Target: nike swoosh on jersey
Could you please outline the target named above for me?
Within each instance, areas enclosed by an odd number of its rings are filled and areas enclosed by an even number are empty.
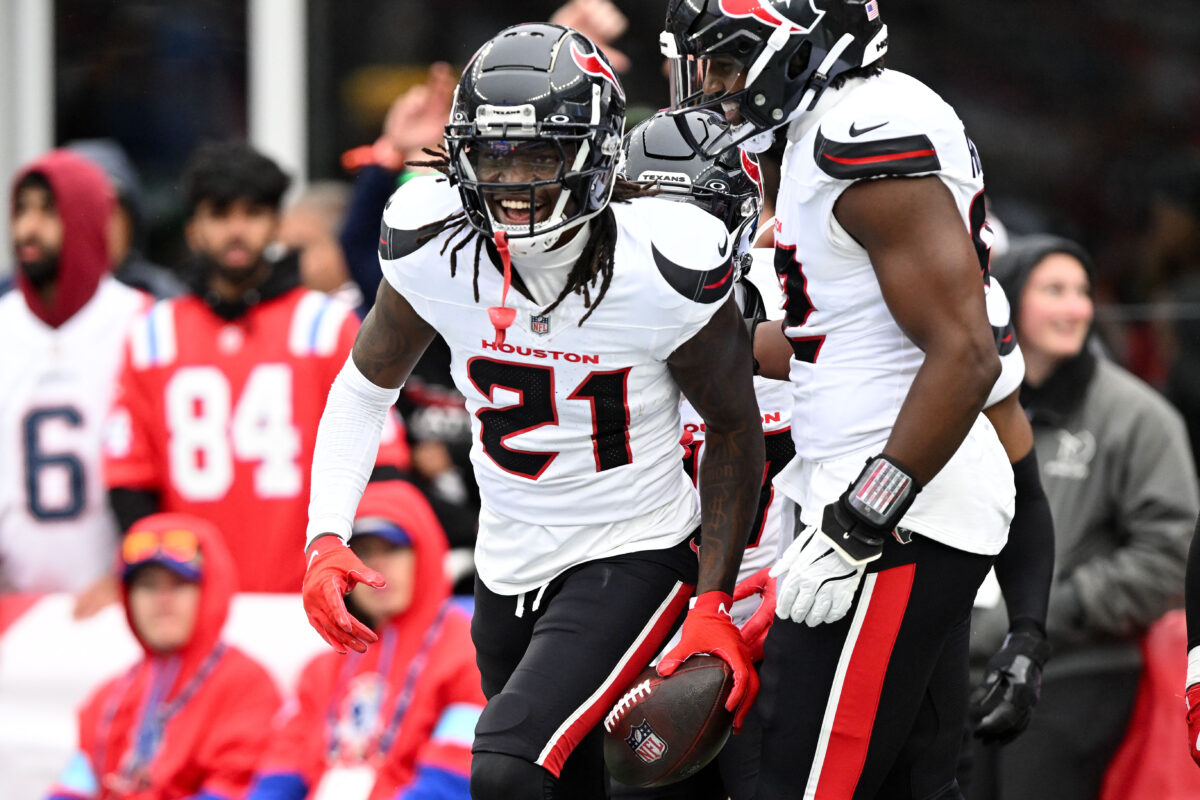
[[[856,123],[852,122],[848,132],[851,137],[857,137],[869,132],[876,130],[888,124],[888,120],[882,123],[864,128],[857,128]]]
[[[669,285],[680,294],[693,301],[704,304],[714,303],[724,298],[729,290],[734,268],[732,257],[728,257],[717,267],[707,270],[697,270],[688,268],[672,261],[660,252],[656,246],[652,244],[652,254],[657,268]]]
[[[907,175],[941,171],[941,166],[936,150],[928,136],[914,135],[888,139],[848,142],[841,142],[826,138],[819,129],[814,144],[814,159],[821,170],[835,178],[849,180],[873,177]]]

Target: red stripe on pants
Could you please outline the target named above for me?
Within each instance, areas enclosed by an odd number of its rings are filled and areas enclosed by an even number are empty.
[[[864,766],[886,672],[909,599],[915,573],[915,564],[908,564],[877,573],[874,587],[861,625],[854,640],[846,643],[852,650],[837,702],[834,719],[815,795],[816,800],[846,800],[852,797]]]
[[[569,726],[553,740],[549,751],[539,764],[558,778],[565,760],[579,743],[603,718],[660,649],[679,616],[687,606],[695,587],[681,583],[643,630],[648,631],[639,644],[622,655],[617,672],[602,685],[601,690],[571,715]]]

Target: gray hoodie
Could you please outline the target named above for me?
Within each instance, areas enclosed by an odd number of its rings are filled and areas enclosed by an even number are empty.
[[[1041,477],[1055,522],[1056,564],[1046,628],[1055,653],[1046,670],[1048,676],[1134,667],[1140,662],[1139,636],[1166,611],[1181,604],[1186,555],[1200,503],[1197,479],[1182,418],[1157,392],[1130,373],[1088,348],[1062,365],[1040,387],[1022,386],[1021,401],[1032,423]],[[1019,298],[1032,269],[1048,254],[1061,251],[1079,257],[1091,274],[1091,260],[1075,243],[1053,237],[1038,236],[1019,240],[992,268],[1009,297],[1019,334]],[[983,659],[999,648],[1008,624],[1002,607],[976,611],[973,617],[972,653]]]

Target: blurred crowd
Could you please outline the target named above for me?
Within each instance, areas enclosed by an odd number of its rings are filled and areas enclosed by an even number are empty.
[[[71,592],[79,619],[120,602],[145,657],[96,691],[80,711],[78,751],[48,795],[63,800],[136,793],[164,781],[178,781],[178,797],[267,800],[465,796],[471,736],[483,702],[465,612],[449,598],[472,593],[472,552],[480,501],[470,465],[471,421],[450,376],[450,350],[437,339],[413,370],[387,427],[350,544],[365,563],[388,576],[388,589],[354,588],[351,611],[382,636],[367,655],[320,655],[303,668],[309,693],[290,698],[253,659],[220,640],[234,592],[295,593],[300,588],[311,457],[324,398],[377,294],[379,220],[390,195],[440,146],[457,76],[448,63],[434,63],[423,81],[395,98],[378,139],[343,155],[346,178],[297,188],[271,159],[240,141],[208,142],[192,152],[179,181],[189,256],[183,264],[155,264],[145,256],[147,209],[136,166],[113,138],[70,141],[9,175],[13,271],[0,302],[0,325],[10,345],[0,357],[3,468],[0,472],[0,595]],[[1092,773],[1102,774],[1126,733],[1143,668],[1138,643],[1159,617],[1182,604],[1185,554],[1199,503],[1194,466],[1200,442],[1200,159],[1173,172],[1151,198],[1139,306],[1096,306],[1096,273],[1089,255],[1072,241],[1012,236],[1001,269],[1028,368],[1020,399],[1034,427],[1037,451],[1059,538],[1047,633],[1059,656],[1046,673],[1048,720],[1017,749],[974,754],[987,775],[1025,772],[1039,749],[1090,726],[1098,740],[1078,755]],[[608,0],[571,0],[551,18],[593,36],[621,72],[630,60],[613,46],[628,22]],[[1009,627],[995,601],[978,610],[980,670]],[[1107,439],[1077,436],[1079,414],[1105,419]],[[1054,302],[1073,303],[1070,322],[1038,319]],[[164,692],[180,698],[159,716],[143,713]],[[1079,718],[1079,710],[1104,707],[1106,719]],[[375,758],[369,778],[356,766]],[[124,784],[99,787],[116,774]]]

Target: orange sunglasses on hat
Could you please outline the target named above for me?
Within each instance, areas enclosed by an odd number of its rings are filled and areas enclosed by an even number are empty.
[[[174,525],[163,527],[135,523],[123,540],[121,551],[123,565],[122,578],[127,580],[135,569],[147,564],[157,564],[168,568],[188,581],[199,581],[202,574],[202,558],[199,540],[194,530],[179,525],[180,520],[174,519]]]

